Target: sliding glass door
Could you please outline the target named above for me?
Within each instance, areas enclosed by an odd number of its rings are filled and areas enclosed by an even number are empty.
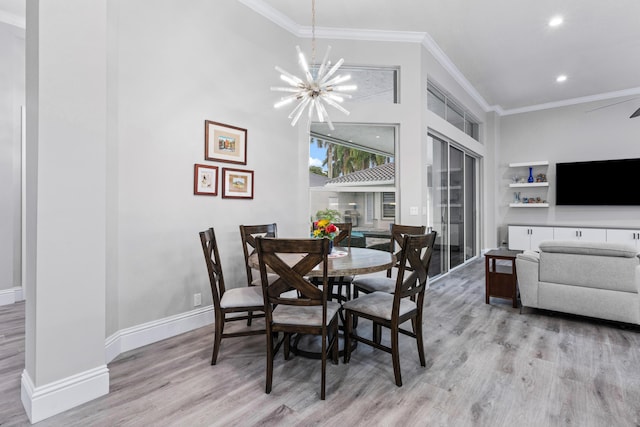
[[[476,198],[476,158],[443,138],[429,135],[428,142],[427,189],[428,223],[432,229],[438,232],[438,236],[429,275],[434,276],[444,273],[477,255]]]

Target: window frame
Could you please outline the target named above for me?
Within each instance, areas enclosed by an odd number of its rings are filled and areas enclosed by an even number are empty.
[[[429,80],[427,82],[427,109],[437,115],[441,117],[449,123],[475,140],[481,143],[479,136],[479,130],[481,123],[459,102],[452,97],[445,91],[441,89],[438,85]],[[437,98],[440,102],[444,100],[444,114],[432,108],[433,104],[430,104],[429,99],[431,97]],[[459,126],[459,121],[454,122],[448,113],[450,109],[462,117],[462,127]]]

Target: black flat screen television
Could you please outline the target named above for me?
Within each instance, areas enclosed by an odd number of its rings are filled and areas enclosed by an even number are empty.
[[[640,180],[640,159],[622,159],[618,160],[611,160],[567,163],[556,163],[556,205],[598,205],[625,206],[640,205],[640,189],[637,184]]]

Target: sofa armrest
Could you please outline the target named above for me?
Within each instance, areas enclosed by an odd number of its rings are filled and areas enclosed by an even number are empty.
[[[523,306],[538,308],[538,294],[539,272],[539,253],[531,251],[526,251],[523,253],[516,256],[516,266],[518,285],[520,293],[521,302]]]
[[[518,254],[516,258],[522,259],[526,259],[524,260],[535,262],[539,262],[540,258],[540,254],[539,253],[535,251],[525,250],[522,254]]]

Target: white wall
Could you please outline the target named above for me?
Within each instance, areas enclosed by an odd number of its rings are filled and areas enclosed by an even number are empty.
[[[104,354],[105,308],[105,199],[106,177],[105,157],[106,137],[106,0],[89,2],[82,0],[32,0],[27,5],[27,152],[27,246],[25,340],[25,368],[22,378],[22,400],[30,420],[34,422],[108,392],[109,386]]]
[[[441,63],[427,50],[423,48],[423,75],[421,81],[421,91],[423,95],[423,105],[422,109],[424,128],[430,131],[445,137],[475,155],[479,159],[477,165],[479,178],[478,195],[478,220],[477,227],[479,235],[479,250],[496,247],[495,218],[495,211],[493,201],[495,194],[494,186],[484,184],[495,181],[495,170],[493,166],[493,156],[495,152],[496,142],[499,136],[495,128],[495,113],[485,113],[483,109]],[[436,114],[427,109],[427,79],[431,80],[444,90],[465,107],[476,117],[481,124],[479,131],[479,141],[472,138]],[[423,170],[431,159],[431,154],[426,152],[427,131],[421,133],[423,148]]]
[[[296,71],[295,44],[309,52],[311,40],[297,38],[237,2],[229,0],[221,2],[193,1],[186,7],[178,1],[117,1],[110,3],[111,20],[116,30],[110,39],[111,102],[110,129],[113,143],[107,155],[114,162],[109,164],[109,237],[110,241],[107,333],[191,310],[193,293],[202,293],[204,306],[212,302],[196,233],[210,226],[216,227],[227,282],[243,284],[244,280],[238,225],[244,223],[278,222],[280,236],[302,236],[308,229],[307,159],[309,145],[305,122],[292,129],[286,117],[288,111],[271,108],[277,95],[267,89],[279,81],[273,65]],[[400,124],[400,134],[396,156],[400,168],[397,174],[399,222],[420,224],[424,218],[409,215],[409,207],[425,205],[423,151],[427,125],[440,126],[484,156],[483,147],[446,123],[425,122],[426,73],[423,65],[424,48],[418,43],[369,42],[346,40],[317,40],[317,52],[324,52],[328,44],[332,46],[331,60],[344,57],[348,65],[400,66],[400,104],[364,103],[344,103],[351,115],[330,111],[333,122]],[[223,122],[248,129],[248,168],[256,172],[256,195],[253,202],[191,195],[193,163],[217,164],[221,168],[229,165],[204,161],[204,119]],[[446,88],[464,98],[460,87]]]
[[[503,117],[500,120],[500,147],[497,160],[498,174],[496,185],[499,196],[496,201],[498,205],[500,232],[504,237],[507,224],[548,224],[590,226],[640,226],[640,207],[573,206],[555,206],[555,163],[640,157],[640,145],[637,138],[640,133],[640,119],[629,119],[630,114],[639,106],[638,100],[611,105],[629,98],[620,98]],[[508,203],[513,200],[513,190],[508,187],[513,171],[506,166],[513,162],[521,162],[547,159],[550,163],[547,176],[550,183],[547,198],[551,208],[507,208]],[[584,185],[589,185],[588,179],[597,179],[597,177],[586,177]],[[626,183],[631,192],[635,183]],[[522,189],[522,196],[528,193]]]
[[[111,121],[114,143],[111,154],[114,160],[109,169],[112,198],[109,208],[110,229],[115,237],[110,262],[108,336],[118,330],[191,310],[194,293],[202,293],[204,306],[213,303],[197,232],[213,226],[216,230],[227,287],[246,284],[238,225],[277,222],[280,236],[303,236],[308,230],[306,195],[308,168],[304,167],[304,180],[299,177],[299,155],[308,159],[308,140],[299,141],[298,129],[291,127],[285,110],[273,110],[278,95],[268,89],[280,81],[274,65],[296,70],[295,37],[236,1],[146,1],[112,1],[111,18],[115,26],[111,62],[114,114]],[[223,167],[255,170],[255,198],[251,200],[222,199],[220,188],[218,197],[193,196],[193,163],[217,165],[221,176]],[[204,161],[204,120],[212,120],[247,129],[247,166]]]

